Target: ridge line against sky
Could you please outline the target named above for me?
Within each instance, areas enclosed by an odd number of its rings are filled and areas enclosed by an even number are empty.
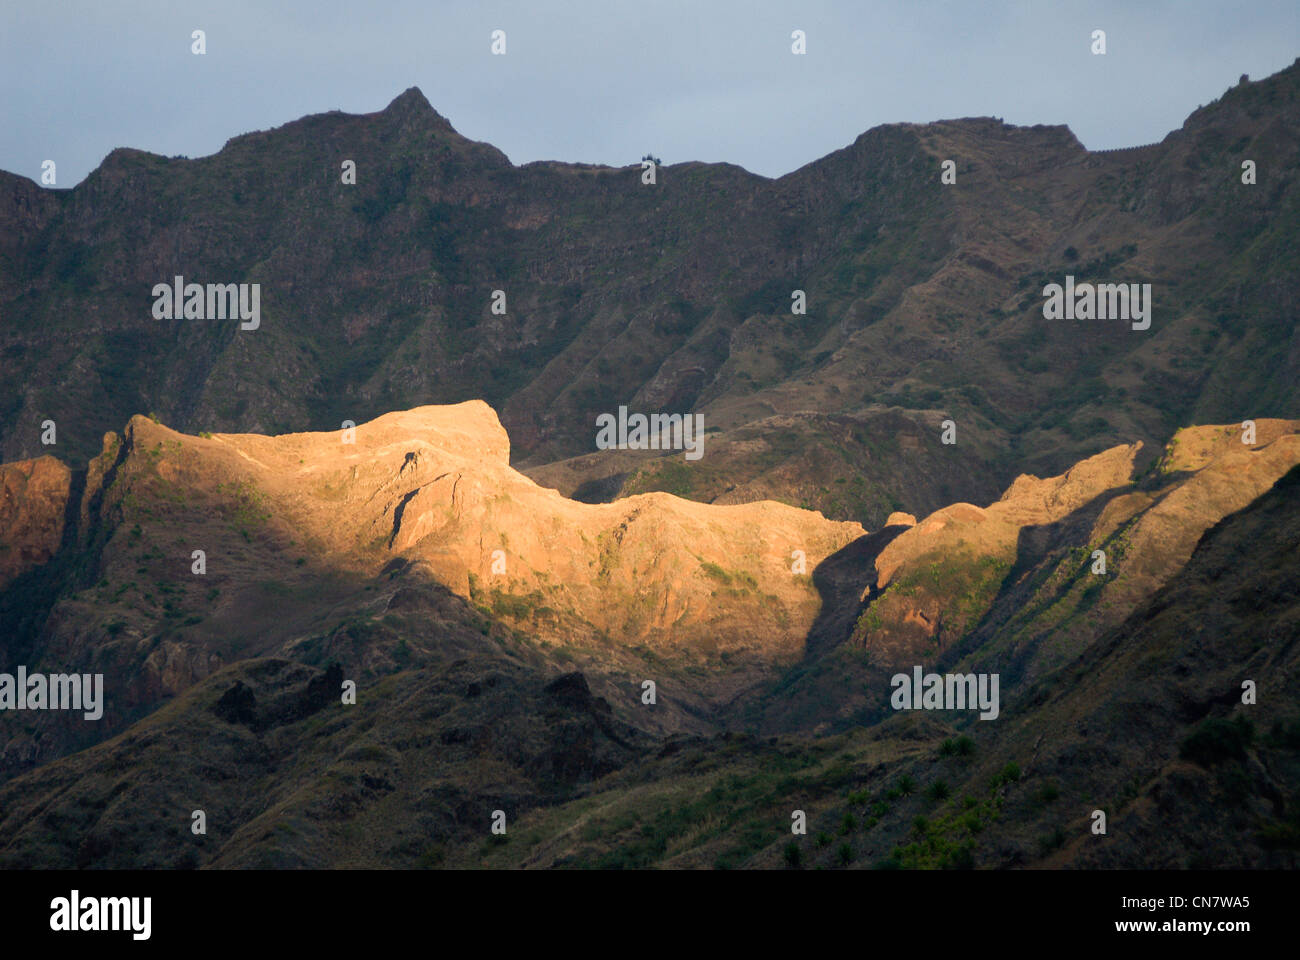
[[[0,14],[0,85],[7,115],[0,127],[0,168],[39,181],[43,160],[57,162],[57,187],[73,187],[118,146],[196,158],[218,152],[230,138],[336,109],[358,114],[375,112],[414,85],[462,136],[500,148],[516,165],[544,160],[624,166],[649,151],[667,162],[728,162],[767,177],[780,177],[853,142],[860,133],[882,124],[992,115],[1017,126],[1066,124],[1090,151],[1156,143],[1247,73],[1257,80],[1291,65],[1300,49],[1300,5],[1291,0],[1262,0],[1247,8],[1221,0],[1153,0],[1136,9],[1119,0],[1079,4],[895,0],[864,3],[812,0],[759,2],[676,0],[614,7],[594,0],[452,4],[410,0],[368,6],[336,0],[262,7],[250,0],[223,3],[76,0],[59,6],[7,4]],[[1092,30],[1106,30],[1107,54],[1090,51]],[[506,31],[506,55],[491,54],[492,30]],[[791,31],[806,32],[807,54],[791,53]],[[206,54],[191,53],[194,29],[205,30]]]

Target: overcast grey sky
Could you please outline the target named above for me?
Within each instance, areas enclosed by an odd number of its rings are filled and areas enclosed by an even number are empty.
[[[118,145],[194,157],[216,152],[230,137],[323,111],[373,112],[412,84],[464,135],[497,145],[517,164],[542,159],[626,165],[650,150],[667,163],[695,160],[734,162],[763,175],[779,176],[853,141],[863,131],[881,123],[989,115],[1017,124],[1066,123],[1091,150],[1156,141],[1248,72],[1255,80],[1289,65],[1300,52],[1300,4],[1293,0],[1151,0],[932,2],[925,0],[645,0],[516,0],[512,2],[313,0],[306,2],[147,0],[0,0],[0,168],[39,180],[42,160],[56,160],[59,188],[75,185]],[[795,28],[807,32],[807,55],[792,55],[790,34]],[[1092,30],[1107,31],[1107,55],[1090,54]],[[490,33],[506,30],[507,55],[490,54]],[[191,54],[191,31],[206,30],[206,56]]]

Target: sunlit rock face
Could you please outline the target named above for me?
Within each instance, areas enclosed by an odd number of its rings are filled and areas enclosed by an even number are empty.
[[[35,459],[0,465],[0,586],[33,567],[48,561],[58,547],[63,533],[71,476],[69,468],[51,455]]]

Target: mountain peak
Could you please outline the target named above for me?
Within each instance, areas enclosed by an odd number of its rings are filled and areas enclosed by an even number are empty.
[[[435,110],[420,89],[416,86],[411,86],[393,99],[383,112],[388,113],[427,113],[437,115]]]
[[[392,100],[378,115],[388,123],[402,129],[436,130],[445,133],[456,133],[450,122],[436,111],[420,89],[412,85]]]

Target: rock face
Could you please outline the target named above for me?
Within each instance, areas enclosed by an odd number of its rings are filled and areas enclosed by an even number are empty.
[[[117,451],[117,437],[105,438],[105,453],[93,463],[86,498],[101,497],[104,518],[120,517],[103,555],[105,577],[166,598],[175,618],[183,610],[216,625],[229,613],[232,633],[240,617],[265,612],[253,589],[259,580],[298,582],[309,573],[367,580],[396,565],[405,573],[386,601],[394,613],[435,609],[439,602],[419,584],[443,587],[490,615],[551,643],[654,645],[689,657],[744,651],[769,660],[797,657],[821,604],[811,575],[824,559],[866,533],[861,526],[773,502],[723,506],[694,503],[661,492],[634,496],[609,504],[580,504],[538,485],[510,467],[510,441],[493,410],[481,401],[391,413],[345,433],[186,436],[145,417],[134,417],[125,431],[126,452],[103,490],[104,465]],[[156,693],[175,693],[230,658],[250,653],[223,640],[187,645],[165,637],[152,645],[142,679]],[[103,636],[104,609],[65,606],[55,622],[104,644],[142,641],[154,629],[138,604],[122,615],[118,639]],[[167,556],[167,585],[151,591],[132,582],[133,557],[147,563]],[[63,506],[51,498],[39,541],[47,555],[59,533]],[[39,468],[19,464],[7,476],[61,477],[65,497],[68,471],[51,460]],[[269,652],[295,605],[286,601],[259,643]],[[206,551],[204,580],[189,571],[194,548]],[[14,512],[21,530],[36,529],[30,506]],[[33,502],[37,485],[27,482],[21,504]],[[215,586],[221,598],[205,599],[206,587]]]
[[[1201,426],[1179,430],[1150,474],[1137,481],[1129,479],[1140,444],[1116,447],[1088,459],[1056,478],[1019,477],[998,502],[985,508],[959,503],[935,512],[888,543],[876,559],[876,580],[862,594],[868,605],[854,636],[883,663],[940,655],[984,619],[1001,594],[1009,610],[995,617],[985,633],[1000,628],[1000,649],[1032,657],[1031,672],[1056,663],[1098,629],[1119,622],[1186,563],[1202,534],[1225,516],[1250,504],[1300,460],[1300,421],[1261,419],[1256,424],[1255,444],[1245,444],[1238,426]],[[1050,635],[1053,642],[1038,649],[1038,641]]]
[[[797,656],[820,603],[809,576],[794,572],[796,551],[802,551],[806,572],[866,531],[854,523],[829,521],[817,513],[768,502],[728,506],[704,505],[657,492],[607,504],[581,504],[541,487],[509,466],[509,439],[491,407],[476,401],[389,414],[356,427],[354,442],[345,443],[341,432],[270,437],[219,434],[211,442],[197,441],[140,418],[132,423],[137,446],[180,444],[176,459],[201,450],[204,471],[256,489],[270,514],[319,547],[321,560],[354,569],[378,570],[397,556],[416,564],[455,593],[546,638],[563,642],[605,638],[631,645],[646,643],[696,651],[750,650],[777,657]],[[185,482],[198,475],[193,463],[185,467]]]
[[[1091,798],[1110,798],[1109,844],[1096,844],[1084,825],[1042,866],[1222,869],[1295,868],[1297,853],[1293,802],[1300,715],[1297,711],[1297,638],[1300,634],[1300,564],[1296,564],[1296,544],[1300,542],[1300,469],[1293,468],[1249,505],[1224,517],[1199,536],[1189,560],[1121,623],[1097,636],[1065,670],[1086,679],[1080,683],[1044,681],[1032,707],[1002,729],[1003,746],[1021,757],[1034,757],[1032,775],[1074,781],[1073,789],[1060,793],[1070,821],[1083,822],[1079,809],[1092,809]],[[1214,434],[1237,441],[1239,428],[1181,430],[1175,458],[1194,437]],[[1250,677],[1258,687],[1258,703],[1242,703],[1242,679]],[[1044,829],[1030,821],[1020,829],[1028,844]],[[1059,809],[1043,819],[1062,819]],[[1203,832],[1213,823],[1216,837]]]
[[[1055,523],[1114,487],[1127,482],[1140,444],[1116,447],[1090,458],[1057,477],[1041,479],[1028,475],[1020,475],[1000,500],[985,509],[963,502],[941,509],[900,534],[882,550],[875,562],[876,579],[863,593],[864,600],[898,582],[898,586],[875,602],[859,632],[859,639],[870,646],[877,656],[909,658],[922,640],[948,644],[977,622],[1015,560],[1022,529]],[[935,650],[926,645],[921,648],[932,654]],[[875,628],[863,631],[867,623]]]
[[[876,590],[883,589],[893,580],[899,568],[927,554],[938,552],[953,553],[968,549],[982,555],[1002,558],[1013,552],[1020,529],[1027,526],[1053,523],[1107,491],[1127,482],[1132,470],[1133,460],[1142,446],[1137,444],[1116,447],[1081,462],[1061,476],[1045,479],[1022,474],[996,503],[984,508],[964,503],[954,504],[935,512],[892,541],[876,560]]]
[[[528,642],[600,656],[606,669],[658,656],[659,674],[708,661],[717,672],[651,717],[650,726],[693,729],[696,699],[731,698],[756,674],[799,658],[823,603],[812,576],[825,559],[866,534],[862,527],[775,502],[710,506],[655,492],[605,504],[583,504],[540,486],[510,467],[510,442],[495,412],[481,400],[391,413],[349,431],[273,436],[227,433],[194,438],[137,415],[119,437],[110,433],[87,473],[75,550],[95,575],[66,582],[49,596],[49,613],[0,604],[0,615],[39,630],[13,649],[0,637],[0,654],[32,649],[67,670],[100,670],[110,677],[105,714],[93,733],[101,737],[234,662],[267,655],[346,663],[353,677],[391,670],[410,660],[488,642]],[[6,553],[26,566],[48,559],[59,542],[69,485],[69,470],[47,458],[5,468]],[[86,734],[57,716],[35,713],[17,718],[0,741],[0,771],[63,752]]]
[[[0,587],[22,573],[49,560],[57,549],[62,538],[71,479],[70,469],[51,455],[35,459],[0,465]]]
[[[1090,575],[1080,592],[1092,589],[1095,600],[1089,610],[1089,634],[1099,627],[1118,623],[1137,603],[1164,585],[1188,560],[1205,532],[1225,517],[1248,506],[1300,461],[1300,420],[1259,419],[1255,444],[1242,444],[1239,426],[1200,426],[1178,430],[1148,483],[1151,489],[1129,492],[1121,486],[1119,495],[1109,501],[1096,520],[1087,540],[1089,555],[1100,549],[1105,554],[1106,574]],[[1076,618],[1067,617],[1056,631],[1062,636],[1074,636],[1079,643],[1084,633]]]
[[[1124,578],[1131,594],[1150,593],[1189,558],[1202,533],[1223,517],[1251,503],[1300,460],[1300,421],[1261,420],[1255,445],[1241,444],[1239,429],[1232,427],[1197,427],[1180,430],[1171,443],[1162,470],[1175,482],[1146,510],[1127,516],[1136,503],[1127,500],[1102,516],[1094,533],[1094,540],[1130,522]]]

